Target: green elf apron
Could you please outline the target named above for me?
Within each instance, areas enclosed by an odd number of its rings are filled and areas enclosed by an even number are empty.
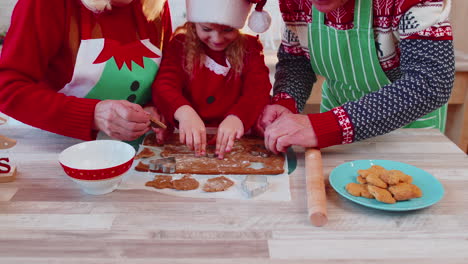
[[[83,98],[90,98],[104,100],[127,100],[133,103],[143,105],[151,99],[151,86],[158,70],[162,56],[162,52],[150,42],[147,30],[147,23],[141,11],[141,5],[140,1],[134,1],[133,5],[135,17],[137,23],[139,40],[132,43],[122,44],[116,40],[100,38],[96,40],[92,38],[93,25],[95,25],[91,12],[83,7],[81,10],[81,19],[82,39],[78,51],[73,76],[71,82],[66,85],[59,92],[72,96]],[[98,137],[104,137],[102,132]]]
[[[325,77],[322,89],[322,98],[320,111],[324,112],[350,101],[355,101],[367,94],[378,90],[382,87],[391,83],[381,67],[376,51],[373,24],[372,0],[355,0],[354,27],[349,30],[339,30],[324,25],[324,13],[319,12],[314,6],[312,13],[313,22],[308,27],[309,48],[312,67],[316,73]],[[444,106],[406,126],[406,128],[437,128],[444,132],[446,119],[447,105]]]

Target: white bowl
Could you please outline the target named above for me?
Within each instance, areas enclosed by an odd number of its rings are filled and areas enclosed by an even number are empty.
[[[85,192],[89,194],[96,195],[106,194],[111,192],[115,190],[118,186],[123,178],[123,174],[120,175],[110,179],[104,180],[91,181],[75,179],[76,178],[71,178],[74,182],[78,184],[83,190]]]
[[[80,185],[85,192],[91,194],[103,194],[111,192],[117,188],[122,178],[124,173],[128,171],[132,164],[135,154],[135,149],[130,145],[124,142],[113,140],[97,140],[93,141],[89,141],[77,144],[70,147],[61,152],[59,156],[59,161],[65,172],[75,182]]]

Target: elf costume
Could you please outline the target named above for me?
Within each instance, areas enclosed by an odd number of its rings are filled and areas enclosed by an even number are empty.
[[[96,131],[92,131],[95,105],[101,100],[111,99],[118,100],[126,100],[142,105],[147,103],[151,97],[150,87],[158,70],[162,54],[161,50],[167,43],[172,32],[169,10],[166,3],[161,17],[149,23],[143,15],[141,2],[136,0],[129,4],[121,7],[113,6],[111,10],[98,13],[93,12],[79,0],[51,0],[47,1],[19,0],[15,8],[12,17],[12,23],[5,41],[0,62],[0,111],[27,124],[62,135],[90,141],[96,137]]]
[[[433,0],[349,0],[342,6],[326,14],[320,12],[314,8],[309,0],[280,0],[280,8],[287,28],[278,53],[279,59],[274,87],[274,102],[282,105],[294,112],[301,112],[316,80],[315,73],[324,76],[326,80],[322,88],[321,113],[308,115],[318,140],[319,147],[350,143],[383,134],[404,126],[423,128],[438,128],[443,131],[445,126],[446,104],[449,99],[454,79],[454,56],[451,27],[447,19],[451,1]]]

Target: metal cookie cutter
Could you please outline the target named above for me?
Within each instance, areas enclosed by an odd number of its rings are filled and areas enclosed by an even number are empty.
[[[267,176],[259,175],[248,175],[242,182],[242,188],[249,198],[252,198],[264,193],[268,189],[269,185],[268,181]]]
[[[175,157],[169,157],[165,158],[155,159],[149,161],[149,170],[153,172],[173,173],[175,173],[176,167],[176,161]]]

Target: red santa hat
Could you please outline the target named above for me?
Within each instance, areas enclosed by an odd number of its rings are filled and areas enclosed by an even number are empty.
[[[263,8],[266,3],[266,0],[186,0],[187,15],[187,19],[189,22],[200,23],[215,23],[230,26],[238,29],[243,28],[250,12],[253,4],[256,4],[255,10],[252,13],[249,18],[248,25],[251,30],[257,33],[263,33],[268,29],[271,23],[271,17],[268,12],[264,11]]]

